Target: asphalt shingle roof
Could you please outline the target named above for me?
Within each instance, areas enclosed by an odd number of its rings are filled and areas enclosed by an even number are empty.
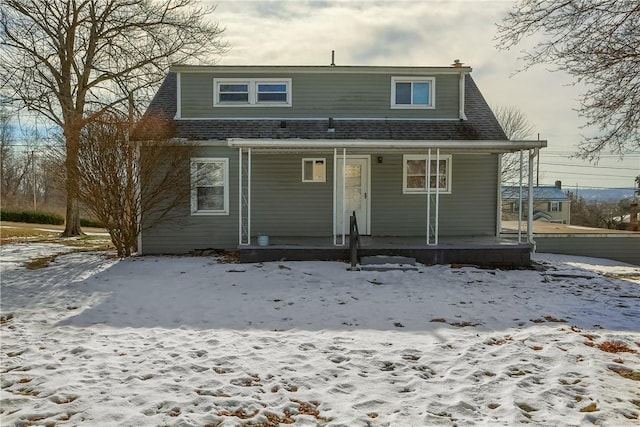
[[[280,139],[289,138],[312,139],[425,140],[508,140],[471,76],[467,74],[465,82],[465,111],[468,120],[334,120],[335,133],[327,133],[328,121],[320,120],[287,119],[285,128],[281,127],[282,120],[247,119],[239,120],[196,120],[182,119],[174,121],[177,137],[186,138],[190,140],[225,140],[229,138],[261,138]],[[169,73],[148,108],[146,115],[158,115],[171,119],[175,116],[177,103],[176,88],[176,73]]]
[[[570,199],[562,189],[555,186],[540,186],[536,187],[533,187],[533,200],[536,201],[562,201],[560,202],[570,201]],[[511,201],[518,200],[519,196],[519,186],[504,186],[502,189],[502,199],[506,201]],[[528,187],[522,187],[523,201],[528,198]]]

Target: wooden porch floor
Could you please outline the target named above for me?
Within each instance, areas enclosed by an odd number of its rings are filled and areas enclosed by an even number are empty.
[[[426,236],[412,237],[382,236],[361,236],[361,245],[357,256],[373,256],[378,255],[411,257],[424,264],[471,264],[483,266],[520,267],[531,265],[531,245],[527,243],[518,243],[510,240],[487,236],[478,236],[440,237],[437,245],[426,245]],[[268,246],[258,246],[254,237],[251,245],[238,246],[240,262],[255,262],[284,260],[297,261],[322,260],[349,260],[348,235],[343,246],[334,246],[332,237],[290,237],[270,236]],[[339,235],[338,244],[343,240]]]

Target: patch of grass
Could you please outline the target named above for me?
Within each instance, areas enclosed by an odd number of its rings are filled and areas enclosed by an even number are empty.
[[[54,262],[55,258],[59,255],[53,255],[49,256],[37,258],[27,263],[26,268],[29,270],[34,270],[48,267],[53,260]]]
[[[580,412],[595,412],[600,410],[597,408],[597,404],[594,402],[580,409]]]
[[[614,353],[619,353],[624,352],[635,353],[637,352],[626,345],[627,344],[617,342],[613,342],[607,341],[609,342],[604,342],[597,345],[599,349],[605,352]]]
[[[624,378],[630,379],[636,381],[640,381],[640,371],[636,371],[626,368],[614,366],[610,366],[609,369],[614,372],[623,377]]]
[[[535,408],[527,404],[527,403],[522,402],[520,403],[516,403],[516,406],[526,413],[538,411],[539,410]]]
[[[0,244],[5,244],[28,240],[31,241],[39,239],[44,239],[59,235],[59,232],[38,230],[31,228],[16,228],[2,227],[0,230]]]

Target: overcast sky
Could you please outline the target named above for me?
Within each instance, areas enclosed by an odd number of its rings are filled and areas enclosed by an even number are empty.
[[[523,65],[518,61],[519,51],[498,51],[495,47],[496,24],[515,2],[508,0],[392,0],[388,1],[366,0],[219,0],[205,3],[218,4],[214,17],[225,29],[225,36],[232,50],[218,61],[224,65],[330,65],[331,51],[335,50],[336,65],[390,65],[447,66],[456,58],[473,68],[472,75],[490,105],[515,106],[521,109],[533,125],[540,138],[548,140],[548,148],[542,150],[540,164],[540,185],[553,184],[556,179],[562,180],[565,187],[633,187],[633,179],[640,171],[640,152],[627,155],[623,161],[605,152],[597,167],[581,160],[567,158],[574,152],[584,130],[580,129],[582,122],[576,113],[580,88],[571,86],[569,77],[564,72],[551,72],[543,66],[513,75]]]

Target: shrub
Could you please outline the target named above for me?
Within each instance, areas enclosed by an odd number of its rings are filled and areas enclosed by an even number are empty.
[[[104,225],[100,222],[95,220],[83,218],[81,218],[80,221],[81,227],[103,228],[104,228]]]
[[[0,219],[4,221],[21,222],[28,223],[45,224],[60,225],[64,224],[64,218],[60,215],[52,213],[31,211],[14,211],[0,210]]]

